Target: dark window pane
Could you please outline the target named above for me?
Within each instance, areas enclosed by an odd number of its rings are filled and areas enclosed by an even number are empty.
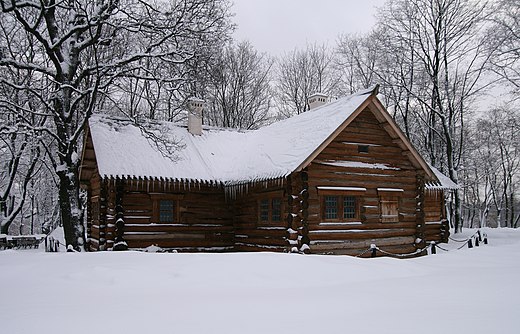
[[[343,218],[355,218],[356,216],[356,208],[355,197],[353,196],[345,196],[343,199]]]
[[[160,200],[160,216],[159,218],[160,222],[174,222],[174,201],[170,200]]]
[[[337,219],[338,217],[338,197],[336,196],[325,196],[325,219]]]
[[[273,198],[275,199],[272,199],[272,220],[273,222],[277,222],[281,221],[281,199],[277,198]]]
[[[267,222],[269,219],[269,200],[265,199],[263,200],[261,200],[259,206],[259,211],[260,221],[265,222]]]
[[[369,146],[367,145],[358,145],[358,152],[361,153],[368,153],[369,151]]]

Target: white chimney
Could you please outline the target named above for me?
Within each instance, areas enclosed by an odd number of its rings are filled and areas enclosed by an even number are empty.
[[[327,103],[328,101],[328,95],[321,93],[316,93],[308,97],[308,102],[310,110],[314,109],[323,105]]]
[[[191,97],[187,100],[188,110],[188,130],[191,134],[196,135],[202,135],[202,114],[204,101],[200,99]]]

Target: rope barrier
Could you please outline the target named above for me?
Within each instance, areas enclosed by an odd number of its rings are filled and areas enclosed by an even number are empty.
[[[446,252],[450,251],[449,250],[442,247],[437,244],[435,244],[435,247],[442,250]]]
[[[459,242],[466,243],[472,238],[476,236],[474,235],[479,235],[480,238],[480,230],[477,230],[475,233],[466,239],[464,240],[459,240],[455,239],[450,236],[449,239],[450,240],[454,241],[455,242]]]
[[[466,242],[456,249],[457,250],[459,250],[463,248],[468,244],[471,239],[468,239]]]
[[[383,254],[390,256],[401,258],[403,257],[407,257],[419,254],[431,248],[431,254],[436,254],[435,249],[439,249],[446,252],[452,251],[441,246],[435,242],[432,241],[431,244],[428,245],[411,253],[399,254],[392,253],[384,250],[380,248],[373,244],[367,249],[354,257],[361,257],[369,252],[373,252],[372,256],[374,257],[375,255],[374,251],[376,250]],[[475,238],[475,246],[479,247],[479,242],[483,236],[478,229],[475,233],[465,240],[458,240],[450,238],[450,240],[457,242],[463,242],[462,245],[452,250],[459,250],[463,248],[467,245],[471,249],[473,246],[472,242]],[[483,235],[484,240],[484,244],[487,244],[487,235],[485,232]]]
[[[376,247],[377,250],[384,254],[392,256],[401,257],[405,257],[419,254],[428,249],[430,247],[428,246],[425,247],[421,249],[418,249],[415,251],[411,253],[401,254],[397,254],[389,252],[383,250],[378,247]]]
[[[461,242],[459,243],[467,242],[468,239],[464,240],[461,240],[453,239],[450,235],[449,240],[456,242]]]
[[[368,248],[368,249],[364,251],[358,255],[354,256],[356,257],[360,257],[372,250],[372,248]]]

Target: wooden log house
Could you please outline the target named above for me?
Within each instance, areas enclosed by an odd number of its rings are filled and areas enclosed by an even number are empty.
[[[240,131],[202,127],[202,101],[193,99],[188,102],[190,108],[188,127],[166,122],[151,122],[141,127],[127,120],[104,116],[93,116],[86,131],[80,178],[88,194],[87,223],[88,248],[93,251],[143,248],[153,245],[179,251],[268,251],[358,255],[374,244],[389,253],[420,255],[420,250],[431,241],[446,242],[449,233],[444,206],[445,192],[458,187],[436,170],[428,165],[402,133],[377,97],[377,87],[330,102],[320,94],[310,98],[310,111],[254,131]]]

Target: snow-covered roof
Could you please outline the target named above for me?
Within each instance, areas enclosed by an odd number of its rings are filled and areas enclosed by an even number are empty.
[[[253,131],[243,131],[206,127],[200,136],[191,135],[185,126],[169,122],[155,121],[145,125],[146,131],[127,120],[98,115],[93,116],[89,122],[90,132],[95,150],[99,173],[103,177],[150,178],[212,182],[230,184],[279,178],[286,176],[302,167],[351,115],[375,92],[373,87],[306,112]],[[150,137],[148,132],[178,144],[173,155],[165,153]]]
[[[434,173],[438,180],[438,182],[430,182],[426,184],[426,189],[433,190],[456,190],[460,188],[461,187],[454,182],[448,177],[442,173],[436,168],[430,165],[429,166],[430,168]]]
[[[101,116],[93,116],[89,123],[100,175],[104,177],[138,177],[212,181],[227,183],[237,183],[247,181],[271,179],[286,176],[297,169],[344,121],[366,101],[372,90],[366,90],[356,94],[345,97],[318,108],[253,131],[243,131],[219,129],[205,127],[201,136],[192,136],[184,126],[167,122],[154,122],[147,126],[161,132],[182,146],[176,152],[176,157],[172,158],[164,155],[151,140],[144,136],[140,128],[127,121]]]

